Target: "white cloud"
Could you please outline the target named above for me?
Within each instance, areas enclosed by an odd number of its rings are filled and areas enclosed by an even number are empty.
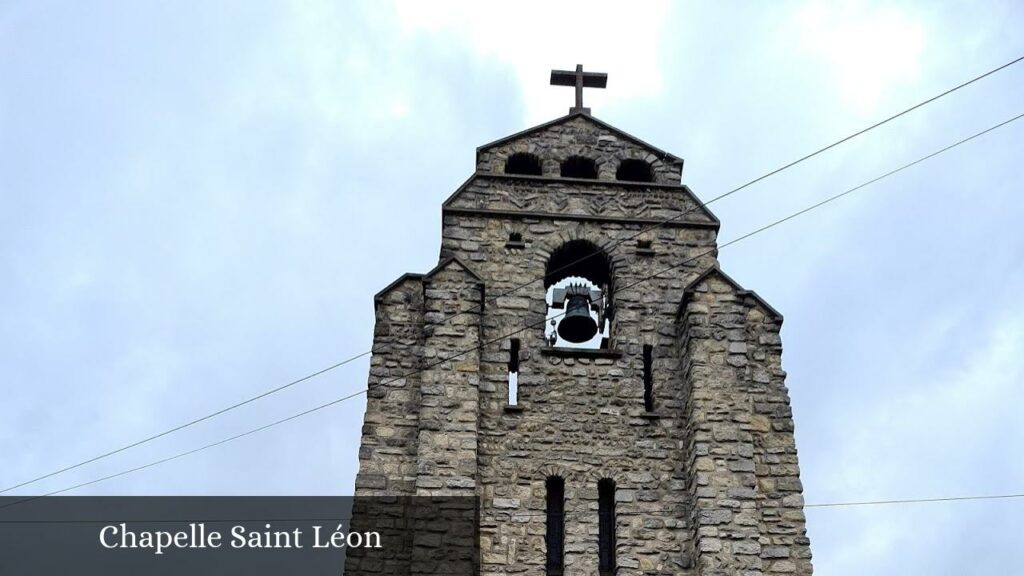
[[[1020,351],[1024,346],[1024,308],[1009,309],[994,328],[949,369],[936,368],[942,361],[942,342],[926,337],[914,344],[922,348],[918,357],[908,356],[904,365],[877,366],[874,372],[884,391],[868,404],[837,417],[834,426],[844,431],[838,444],[831,447],[827,473],[820,475],[816,484],[825,499],[856,500],[923,498],[1002,493],[1019,490],[1019,478],[1015,477],[1015,463],[1000,461],[1001,447],[1019,445],[1024,439],[1024,428],[1017,424],[1017,408],[1024,400],[1019,384],[1024,368]],[[883,506],[844,510],[842,516],[835,510],[811,510],[812,526],[820,537],[818,552],[826,551],[817,568],[836,574],[872,572],[898,558],[912,565],[925,562],[918,556],[928,550],[942,550],[942,542],[955,538],[962,523],[978,510],[961,503],[905,506]],[[942,334],[942,328],[924,334]]]
[[[838,84],[843,98],[864,110],[872,110],[879,104],[885,91],[895,83],[910,81],[918,77],[927,38],[926,29],[922,21],[905,10],[893,7],[873,8],[862,2],[827,3],[811,2],[797,11],[796,24],[801,46],[817,55]]]
[[[1020,24],[1014,9],[931,8],[845,3],[745,6],[669,3],[334,3],[323,0],[253,11],[182,10],[175,19],[148,9],[64,11],[8,27],[3,77],[44,78],[50,83],[17,82],[3,94],[11,130],[0,131],[10,193],[2,198],[0,237],[16,249],[1,264],[13,271],[0,296],[15,304],[0,322],[2,376],[15,393],[0,408],[5,485],[169,427],[370,347],[372,293],[404,270],[424,270],[436,255],[438,204],[471,168],[473,145],[566,112],[572,90],[548,86],[548,70],[582,65],[610,74],[609,90],[587,90],[586,101],[600,117],[613,104],[615,123],[688,158],[688,181],[708,197],[853,129],[953,83],[971,62],[1002,62]],[[1020,148],[1009,130],[998,147],[958,149],[956,162],[928,166],[723,254],[725,266],[787,313],[786,351],[808,501],[1017,491],[1024,471],[1006,455],[1024,441],[1020,417],[1024,309],[990,300],[994,285],[1019,294],[1021,281],[995,272],[1018,262],[1012,215],[1021,212],[1008,153]],[[1006,574],[977,568],[987,558],[1014,567],[1016,508],[990,513],[976,504],[810,510],[818,572],[837,574]],[[356,401],[242,441],[78,493],[322,493],[351,490],[362,405]],[[724,238],[850,185],[947,140],[950,130],[980,123],[995,102],[1012,107],[1016,77],[1008,71],[931,109],[817,159],[713,208],[722,216]],[[44,485],[58,488],[178,452],[296,412],[365,385],[366,363],[360,362],[260,403]],[[468,92],[523,101],[525,119],[466,100]],[[991,330],[989,310],[1000,310],[1001,326]],[[926,569],[935,558],[947,563],[943,571]],[[941,257],[941,274],[927,264]]]
[[[635,100],[639,96],[652,96],[660,93],[659,49],[669,8],[668,2],[657,0],[625,4],[614,2],[524,2],[497,4],[470,1],[430,2],[398,0],[395,5],[400,28],[405,34],[426,33],[442,38],[457,38],[458,42],[468,44],[471,52],[486,58],[493,58],[510,67],[515,73],[525,104],[528,124],[543,121],[565,113],[572,104],[573,96],[569,89],[549,86],[548,80],[551,68],[572,69],[579,63],[587,70],[609,73],[609,90],[586,90],[584,104],[595,107],[615,101]]]

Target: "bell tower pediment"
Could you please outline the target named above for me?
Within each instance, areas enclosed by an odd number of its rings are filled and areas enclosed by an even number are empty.
[[[481,146],[477,150],[477,169],[478,173],[563,177],[628,182],[647,182],[677,186],[681,180],[683,159],[653,146],[586,113],[578,111]],[[582,164],[593,164],[594,172],[589,175]],[[624,163],[628,169],[621,170]]]
[[[668,227],[718,228],[719,221],[688,188],[680,182],[684,160],[651,145],[584,112],[575,112],[477,148],[477,171],[444,202],[443,209],[446,214],[473,213],[498,217],[555,216],[566,219],[648,224],[659,223]]]

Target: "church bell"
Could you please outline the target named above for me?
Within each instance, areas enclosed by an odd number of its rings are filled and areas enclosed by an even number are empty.
[[[567,296],[565,304],[565,313],[557,328],[558,335],[564,340],[573,343],[581,343],[589,341],[597,334],[598,328],[597,322],[591,317],[591,301],[588,293],[581,290],[576,293],[571,293]]]

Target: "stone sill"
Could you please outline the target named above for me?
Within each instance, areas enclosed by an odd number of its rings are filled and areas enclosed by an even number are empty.
[[[525,242],[518,241],[508,241],[505,245],[505,249],[525,249],[526,245]]]
[[[637,248],[635,253],[639,256],[646,257],[653,257],[656,253],[654,249],[646,248]]]
[[[620,351],[612,349],[583,349],[564,347],[543,347],[540,351],[543,356],[570,357],[595,358],[606,358],[617,359],[623,357]]]
[[[660,414],[652,412],[645,412],[638,415],[638,417],[645,419],[652,420],[658,420],[662,417]]]
[[[519,405],[506,405],[503,410],[507,413],[520,413],[524,410],[523,406]]]

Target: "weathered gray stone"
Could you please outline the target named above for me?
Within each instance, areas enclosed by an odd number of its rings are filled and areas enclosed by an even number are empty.
[[[493,506],[498,509],[518,509],[520,506],[520,500],[512,498],[495,498],[492,502]]]
[[[742,555],[755,555],[761,553],[761,545],[756,542],[736,542],[732,544],[732,549],[734,553]]]
[[[781,365],[781,319],[766,303],[721,272],[715,259],[718,222],[680,182],[683,161],[579,114],[479,149],[477,173],[443,206],[440,265],[425,275],[406,275],[375,298],[376,320],[356,495],[474,495],[481,501],[481,575],[545,573],[546,479],[554,475],[565,479],[565,574],[597,574],[597,481],[614,480],[618,574],[673,574],[684,576],[791,574],[812,575],[789,398]],[[612,294],[615,310],[610,355],[550,354],[544,338],[546,265],[553,252],[573,239],[590,241],[609,262],[615,286],[633,286]],[[560,179],[559,163],[573,154],[595,159],[597,180]],[[517,151],[538,155],[543,176],[504,175],[505,161]],[[649,161],[653,182],[616,181],[617,166],[626,159]],[[507,407],[509,357],[512,338],[519,340],[518,405]],[[652,345],[653,412],[644,409],[643,346]]]

